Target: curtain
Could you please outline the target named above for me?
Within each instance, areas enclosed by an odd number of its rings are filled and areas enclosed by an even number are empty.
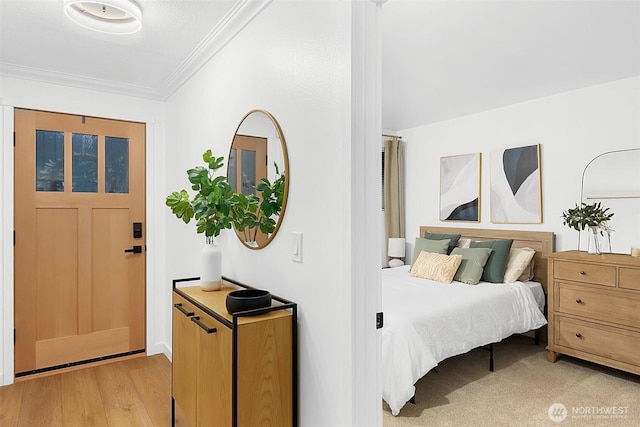
[[[404,187],[403,154],[402,141],[398,137],[385,141],[384,148],[384,201],[385,233],[385,243],[391,237],[405,237],[404,214]]]

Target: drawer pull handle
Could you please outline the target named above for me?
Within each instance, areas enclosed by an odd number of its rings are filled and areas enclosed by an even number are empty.
[[[199,316],[195,316],[191,318],[191,320],[204,330],[208,335],[217,331],[216,328],[210,328],[206,325],[200,321],[200,317]]]
[[[578,338],[582,338],[582,335],[580,333],[576,333],[575,336]]]
[[[190,317],[194,315],[194,312],[191,312],[182,307],[182,303],[177,303],[173,305],[175,306],[174,307],[184,314],[185,316]]]
[[[580,271],[579,274],[582,275],[586,275],[586,272],[584,271]]]
[[[575,301],[576,303],[581,304],[582,302],[583,301],[579,298],[578,297]]]

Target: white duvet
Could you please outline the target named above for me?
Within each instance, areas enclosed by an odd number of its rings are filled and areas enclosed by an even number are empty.
[[[544,306],[544,296],[540,284],[518,282],[507,284],[480,283],[475,286],[457,282],[447,284],[411,277],[408,266],[382,270],[382,304],[384,316],[384,325],[382,329],[382,376],[383,398],[389,406],[393,415],[397,415],[402,407],[415,393],[415,383],[442,360],[468,351],[477,347],[497,342],[515,333],[522,333],[539,328],[547,323],[541,311]]]

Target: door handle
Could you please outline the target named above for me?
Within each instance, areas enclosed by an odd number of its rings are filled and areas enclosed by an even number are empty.
[[[140,245],[136,245],[132,247],[133,248],[123,250],[126,253],[133,253],[135,254],[142,253],[142,246]]]

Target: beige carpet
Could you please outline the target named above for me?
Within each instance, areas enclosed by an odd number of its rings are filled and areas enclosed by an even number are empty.
[[[383,404],[383,427],[429,426],[640,426],[640,376],[627,373],[565,356],[561,356],[555,364],[548,363],[544,346],[534,346],[532,338],[521,336],[514,336],[494,346],[495,372],[488,371],[488,352],[480,349],[444,361],[416,384],[416,404],[407,403],[396,418],[392,416],[387,405]],[[552,404],[563,404],[567,415],[562,419],[562,407],[555,405],[557,421],[550,419],[549,410]]]

